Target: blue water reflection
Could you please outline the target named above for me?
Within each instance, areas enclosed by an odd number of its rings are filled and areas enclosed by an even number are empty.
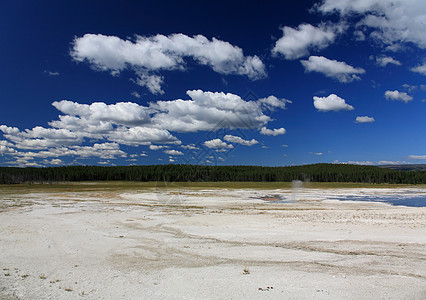
[[[335,200],[346,201],[358,201],[379,202],[388,203],[394,205],[402,206],[417,207],[426,207],[426,195],[407,196],[393,195],[386,195],[374,196],[368,195],[358,196],[350,195],[352,196],[335,197],[331,198]]]

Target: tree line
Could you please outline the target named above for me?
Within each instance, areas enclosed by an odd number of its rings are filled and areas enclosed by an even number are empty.
[[[288,182],[295,180],[318,182],[345,182],[368,183],[413,184],[426,184],[426,171],[404,171],[387,169],[371,166],[366,166],[343,164],[318,164],[284,167],[238,166],[213,166],[169,164],[171,165],[123,166],[104,167],[100,166],[70,166],[39,168],[30,168],[0,167],[0,184],[10,184],[38,182],[83,181],[157,181],[174,182],[221,181]]]

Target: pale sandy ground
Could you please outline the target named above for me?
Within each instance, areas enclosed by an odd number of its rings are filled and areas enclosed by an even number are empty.
[[[355,202],[341,202],[328,199],[337,195],[385,195],[394,194],[400,197],[414,193],[426,193],[425,189],[408,188],[404,189],[304,189],[292,197],[291,190],[149,190],[137,192],[44,193],[0,196],[0,299],[21,299],[426,299],[426,208],[413,208],[377,203]],[[293,203],[264,202],[263,197],[275,198],[277,194],[297,201]]]

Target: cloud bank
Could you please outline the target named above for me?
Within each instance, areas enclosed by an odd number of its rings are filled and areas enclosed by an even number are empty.
[[[31,129],[22,130],[18,128],[0,124],[0,130],[8,141],[0,141],[0,154],[24,158],[31,160],[35,158],[56,158],[68,156],[81,157],[99,157],[107,159],[113,159],[119,157],[126,157],[126,153],[120,150],[120,145],[137,147],[146,146],[153,150],[163,149],[164,153],[171,155],[183,155],[181,151],[169,149],[171,145],[181,145],[181,141],[173,133],[188,133],[192,132],[243,129],[259,130],[263,134],[276,135],[286,133],[284,128],[271,131],[265,127],[272,120],[268,113],[273,109],[282,109],[291,101],[271,96],[254,101],[246,101],[239,96],[231,93],[213,92],[198,90],[188,90],[187,94],[189,99],[181,99],[151,102],[146,106],[130,102],[121,102],[113,104],[107,104],[103,102],[96,102],[89,104],[83,104],[67,100],[56,101],[51,104],[61,113],[58,119],[50,122],[48,128],[37,126]],[[245,140],[238,136],[226,135],[223,139],[230,143],[252,146],[258,143],[255,139]],[[208,147],[217,149],[232,148],[232,144],[214,140],[204,144]],[[198,149],[193,145],[182,145],[186,149]],[[91,141],[92,145],[85,145]]]
[[[418,160],[426,160],[426,155],[409,155],[409,159]]]

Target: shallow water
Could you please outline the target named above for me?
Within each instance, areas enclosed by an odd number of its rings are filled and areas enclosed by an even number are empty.
[[[320,191],[313,189],[297,189],[299,190],[294,190],[290,193],[265,194],[261,199],[270,203],[295,203],[301,200],[304,201],[323,201],[327,200],[350,201],[387,203],[396,206],[417,207],[426,207],[426,189],[408,189],[394,190],[390,189],[384,190],[367,190],[363,189],[353,190],[340,190]]]
[[[368,195],[356,196],[352,195],[336,197],[330,198],[334,200],[345,201],[358,201],[377,202],[388,203],[394,205],[400,206],[417,207],[426,207],[426,195],[422,194],[423,195],[415,195],[417,196],[412,195],[408,196],[394,195],[384,195],[376,196],[378,195],[366,196]]]

